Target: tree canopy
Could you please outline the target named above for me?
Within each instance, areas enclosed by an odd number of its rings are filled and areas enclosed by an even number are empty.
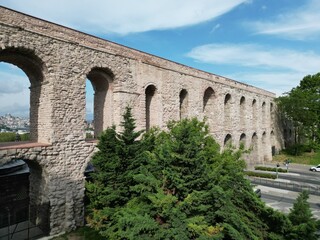
[[[310,142],[310,144],[316,145],[320,143],[320,77],[320,73],[316,73],[318,74],[305,76],[301,81],[300,84],[285,95],[280,97],[277,99],[279,110],[283,113],[285,117],[292,121],[297,132],[296,144],[301,142],[305,136]]]
[[[290,234],[290,239],[301,240],[306,240],[304,239],[313,240],[317,240],[319,236],[316,235],[316,231],[319,230],[320,224],[320,222],[316,220],[313,216],[308,202],[307,201],[309,197],[309,195],[307,191],[303,191],[298,197],[294,203],[293,207],[290,212],[289,214],[289,218],[291,221],[293,226],[291,236]]]
[[[122,131],[117,133],[115,127],[107,129],[101,136],[98,146],[99,150],[91,160],[97,170],[92,176],[92,182],[87,183],[87,191],[90,201],[87,222],[108,239],[237,239],[287,239],[291,230],[291,222],[287,216],[266,206],[255,194],[250,183],[244,176],[245,163],[241,158],[241,151],[226,150],[221,153],[218,145],[210,135],[206,124],[195,119],[184,119],[179,122],[169,122],[166,132],[153,128],[142,136],[133,129],[135,125],[129,108],[127,108],[122,125]]]

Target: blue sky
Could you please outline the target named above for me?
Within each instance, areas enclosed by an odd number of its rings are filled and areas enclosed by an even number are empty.
[[[278,96],[298,85],[301,79],[308,74],[314,74],[320,71],[320,0],[314,0],[160,0],[119,0],[115,1],[87,0],[0,0],[0,5],[19,11],[91,34],[121,44],[177,62],[274,92]],[[28,91],[29,82],[19,69],[0,63],[0,115],[8,111],[17,115],[28,115]],[[92,89],[88,88],[88,114],[92,109]]]

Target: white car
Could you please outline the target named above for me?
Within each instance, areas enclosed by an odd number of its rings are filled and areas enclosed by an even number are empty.
[[[314,166],[310,168],[310,171],[315,171],[320,172],[320,163],[318,166]]]

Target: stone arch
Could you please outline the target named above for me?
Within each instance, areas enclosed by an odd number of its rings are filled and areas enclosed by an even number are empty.
[[[113,122],[113,85],[114,75],[110,69],[106,68],[100,68],[96,67],[91,69],[91,71],[87,74],[87,78],[91,83],[93,87],[94,91],[94,108],[93,106],[94,111],[93,115],[94,137],[98,137],[105,128],[112,126]]]
[[[240,148],[242,145],[245,149],[246,147],[246,134],[244,133],[243,132],[240,136],[239,143]]]
[[[7,196],[2,196],[0,200],[1,209],[0,210],[0,215],[1,223],[0,228],[5,227],[1,224],[7,224],[6,228],[11,229],[7,234],[12,234],[14,240],[18,238],[14,234],[13,227],[15,224],[22,223],[26,227],[20,226],[24,231],[25,237],[32,238],[37,237],[40,232],[43,235],[48,235],[50,230],[50,207],[48,194],[48,190],[46,186],[46,181],[44,172],[41,166],[35,161],[24,159],[12,159],[12,160],[3,165],[0,172],[1,190],[5,192]],[[33,226],[33,231],[28,231],[28,226]],[[3,220],[7,220],[10,215],[10,222],[9,220],[4,223]]]
[[[276,149],[276,141],[274,132],[273,129],[270,133],[270,137],[271,149],[272,156],[273,156],[275,155],[277,150]]]
[[[224,139],[224,147],[228,147],[229,145],[229,148],[232,144],[232,135],[231,134],[227,134]]]
[[[212,130],[214,126],[214,105],[215,92],[214,91],[211,87],[208,87],[205,91],[203,97],[203,109],[204,117],[207,118],[207,121],[210,128],[212,132]]]
[[[259,155],[259,151],[258,147],[259,147],[258,141],[258,137],[256,133],[253,133],[251,140],[251,164],[260,163]]]
[[[275,119],[274,105],[271,101],[270,106],[270,126],[272,127],[274,123]]]
[[[23,48],[8,48],[0,51],[0,62],[4,62],[12,64],[18,67],[26,74],[29,79],[30,83],[30,109],[29,113],[30,125],[30,140],[36,142],[47,143],[51,143],[52,131],[52,124],[51,120],[52,110],[52,106],[49,91],[50,93],[50,85],[46,79],[47,69],[43,61],[36,55],[35,55],[34,51]]]
[[[267,121],[265,120],[267,120],[266,107],[266,103],[264,100],[261,106],[262,114],[261,113],[262,121],[262,126],[265,127]]]
[[[256,99],[253,99],[252,104],[252,125],[254,128],[255,129],[257,125],[258,121],[257,110],[257,103]]]
[[[231,96],[229,93],[225,95],[224,102],[224,120],[225,128],[227,129],[231,128],[232,123],[231,112]]]
[[[159,114],[158,116],[159,110],[159,101],[157,89],[155,86],[155,85],[150,84],[152,85],[148,85],[145,90],[145,106],[146,126],[146,130],[149,130],[150,128],[151,127],[159,125]]]
[[[240,99],[240,104],[239,119],[240,127],[245,128],[245,126],[246,120],[245,122],[246,116],[246,100],[244,96],[243,95]]]
[[[264,131],[262,135],[261,142],[262,140],[262,155],[263,161],[267,161],[269,160],[268,158],[270,149],[269,148],[267,142],[267,135],[265,131]]]
[[[187,118],[188,116],[188,103],[189,105],[188,100],[189,102],[188,97],[188,93],[186,89],[182,89],[180,92],[179,96],[179,100],[180,106],[179,104],[180,119]]]

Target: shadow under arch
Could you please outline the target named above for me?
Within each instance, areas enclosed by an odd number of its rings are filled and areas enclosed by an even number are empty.
[[[94,114],[93,118],[94,124],[94,137],[97,138],[102,132],[105,128],[112,126],[113,120],[113,89],[114,75],[112,71],[108,68],[94,67],[87,75],[87,79],[91,82],[94,92]]]
[[[159,124],[158,117],[158,112],[159,106],[158,99],[158,94],[156,86],[154,84],[150,84],[146,87],[145,92],[145,107],[146,127],[147,132],[151,127],[156,126]]]
[[[51,132],[52,127],[51,120],[51,112],[52,107],[50,98],[50,94],[47,93],[48,86],[46,86],[45,75],[47,73],[47,69],[43,61],[31,50],[23,48],[17,48],[11,47],[1,50],[0,51],[0,62],[4,62],[12,64],[18,67],[26,74],[29,79],[30,83],[30,110],[29,114],[30,124],[30,140],[34,142],[49,143],[51,142]]]
[[[232,118],[231,114],[232,102],[231,104],[232,99],[231,94],[227,93],[225,96],[224,101],[224,123],[225,129],[230,129],[232,124]]]
[[[188,91],[186,89],[182,89],[179,94],[179,114],[180,120],[188,117],[188,110],[189,104],[188,95]]]
[[[231,134],[227,134],[224,139],[224,147],[231,147],[232,145],[232,135]]]
[[[246,126],[246,120],[245,122],[246,114],[246,99],[243,95],[240,99],[240,103],[239,104],[240,108],[239,113],[239,120],[240,126],[241,128],[245,128]]]
[[[214,90],[210,87],[209,87],[204,91],[203,98],[203,114],[204,118],[207,122],[211,131],[213,131],[215,128],[215,105],[215,94]]]
[[[240,135],[239,142],[239,147],[243,147],[245,150],[246,146],[246,135],[247,134],[243,133]]]
[[[256,132],[255,131],[252,135],[251,140],[251,164],[253,165],[259,163],[260,163],[259,155],[259,151],[258,146],[259,146],[258,141],[258,136]]]
[[[3,228],[0,232],[0,237],[2,240],[3,234],[10,236],[10,239],[34,239],[34,238],[48,235],[50,231],[50,205],[48,195],[47,186],[43,169],[37,162],[24,159],[14,159],[0,167],[1,192],[7,194],[0,198],[1,209],[0,210],[0,228]],[[7,229],[7,233],[2,230]],[[3,224],[7,225],[5,228]]]

